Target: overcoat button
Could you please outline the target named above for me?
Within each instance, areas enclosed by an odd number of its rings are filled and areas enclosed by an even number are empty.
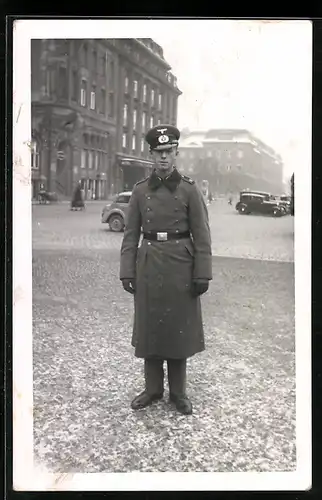
[[[147,223],[151,222],[149,221],[151,220],[147,220]]]
[[[179,232],[178,228],[176,231],[177,232]]]
[[[175,223],[178,223],[179,221],[180,220],[175,220]]]
[[[148,245],[151,245],[151,242],[148,242]]]

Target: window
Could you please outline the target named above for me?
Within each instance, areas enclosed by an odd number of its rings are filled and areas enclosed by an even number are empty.
[[[88,153],[88,168],[91,169],[93,168],[93,153],[94,152],[90,151]]]
[[[138,96],[138,81],[136,80],[134,80],[133,85],[134,98],[137,98]]]
[[[97,71],[97,54],[96,50],[93,50],[93,70],[95,74]]]
[[[221,151],[220,150],[216,150],[215,155],[216,153],[216,158],[219,159],[220,159],[221,155]]]
[[[111,92],[109,94],[109,116],[114,117],[115,112],[114,103],[114,94],[115,93]]]
[[[129,79],[126,75],[124,83],[124,89],[125,93],[128,93],[129,81]]]
[[[60,68],[59,66],[58,81],[59,81],[58,85],[58,89],[59,97],[67,99],[68,95],[67,76],[67,72],[66,67],[61,66]]]
[[[98,152],[96,152],[94,153],[95,157],[94,155],[95,161],[94,166],[95,170],[98,170],[99,162],[99,156]]]
[[[145,144],[144,138],[141,138],[141,152],[144,152],[144,148]]]
[[[123,126],[127,126],[128,109],[128,105],[126,104],[124,104],[123,113]]]
[[[114,61],[111,61],[110,66],[110,84],[113,89],[114,86],[114,73],[115,75],[114,66]]]
[[[101,89],[101,95],[100,110],[101,114],[105,115],[106,113],[106,93],[105,89]]]
[[[227,158],[231,158],[231,151],[229,150],[226,151],[227,155]]]
[[[212,157],[212,152],[213,151],[209,150],[207,152],[207,157]]]
[[[154,124],[154,118],[152,115],[150,118],[150,128],[153,128]]]
[[[143,102],[146,102],[147,96],[147,86],[145,83],[143,86]]]
[[[82,80],[81,85],[81,106],[86,106],[86,100],[87,86],[87,82],[84,80]]]
[[[132,140],[132,151],[135,151],[136,149],[136,137],[137,136],[133,135]]]
[[[107,57],[105,53],[100,57],[100,72],[102,76],[104,76],[106,75]]]
[[[158,125],[162,124],[161,123],[161,119],[159,117],[158,119]]]
[[[155,100],[155,91],[153,88],[151,91],[151,106],[154,106]]]
[[[226,169],[227,171],[231,171],[231,166],[229,163],[227,166],[226,164]]]
[[[146,112],[143,112],[142,115],[142,129],[143,133],[145,131],[146,123]]]
[[[88,51],[86,43],[83,45],[82,54],[82,65],[85,67],[87,67],[87,63]]]
[[[136,129],[137,119],[137,111],[138,110],[134,109],[133,114],[133,127],[134,131]]]
[[[122,147],[125,148],[127,147],[127,137],[125,133],[122,135]]]
[[[158,104],[160,110],[162,107],[162,94],[160,93],[158,97]]]
[[[74,69],[72,72],[72,93],[71,97],[73,101],[77,101],[78,89],[78,77],[77,70]]]
[[[86,150],[82,150],[81,153],[81,168],[86,168],[86,156],[87,152]]]
[[[167,99],[168,103],[167,101],[167,105],[168,111],[167,110],[169,117],[171,114],[172,98],[172,96],[168,94]]]
[[[31,168],[35,169],[39,169],[39,154],[38,145],[36,141],[32,141],[31,144]]]
[[[241,150],[237,150],[237,157],[239,158],[243,158],[244,154],[245,153]]]
[[[130,195],[120,195],[119,197],[118,195],[116,202],[119,203],[127,203],[125,204],[129,203],[130,199]]]
[[[101,167],[103,170],[106,166],[107,162],[107,153],[102,153],[102,156],[101,160],[102,162]]]
[[[90,108],[93,110],[97,109],[96,108],[96,88],[94,87],[92,87],[91,96]]]

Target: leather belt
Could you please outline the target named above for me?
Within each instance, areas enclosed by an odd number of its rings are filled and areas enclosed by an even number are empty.
[[[144,233],[144,239],[150,240],[153,241],[164,241],[180,239],[186,238],[190,238],[190,231],[186,231],[184,232],[179,233],[161,232],[152,232]]]

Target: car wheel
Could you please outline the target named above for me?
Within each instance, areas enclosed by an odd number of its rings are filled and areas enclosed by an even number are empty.
[[[278,209],[274,209],[273,212],[274,217],[278,217],[282,216],[282,211]]]
[[[109,221],[109,226],[112,232],[121,232],[124,228],[124,221],[122,217],[118,215],[115,215],[111,217]]]
[[[238,209],[239,213],[242,214],[246,214],[250,212],[247,211],[247,207],[245,205],[241,205]]]

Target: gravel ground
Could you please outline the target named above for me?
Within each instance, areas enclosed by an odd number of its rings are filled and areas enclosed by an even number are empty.
[[[143,361],[135,358],[130,344],[133,308],[132,297],[123,291],[118,280],[119,249],[102,250],[84,247],[77,250],[33,250],[34,439],[35,459],[52,472],[157,472],[165,471],[180,472],[293,471],[296,466],[295,425],[294,268],[290,262],[271,262],[219,257],[212,258],[214,279],[208,293],[202,298],[207,348],[205,352],[188,361],[188,392],[194,406],[194,414],[188,417],[178,414],[165,398],[147,409],[135,412],[130,409],[130,401],[143,387]]]

